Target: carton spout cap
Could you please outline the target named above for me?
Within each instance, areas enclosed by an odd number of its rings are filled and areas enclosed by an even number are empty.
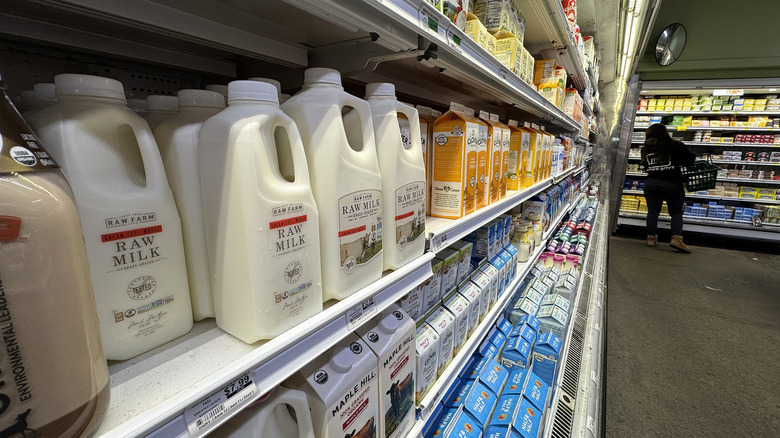
[[[337,348],[331,353],[330,364],[333,370],[338,373],[346,373],[352,368],[353,362],[352,358],[353,354],[349,348]]]

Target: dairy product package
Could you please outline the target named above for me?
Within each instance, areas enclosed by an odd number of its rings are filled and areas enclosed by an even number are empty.
[[[147,111],[144,117],[152,131],[162,122],[176,115],[179,109],[178,96],[158,95],[150,95],[146,97],[147,103]]]
[[[488,124],[479,118],[475,118],[478,124],[477,151],[477,158],[475,204],[477,210],[487,206],[490,200],[489,191],[490,178],[488,174],[489,168],[489,158],[492,141],[491,134]],[[474,114],[469,109],[468,114]]]
[[[458,285],[458,280],[459,276],[458,273],[460,266],[459,262],[460,258],[460,253],[458,250],[451,248],[446,248],[439,252],[437,257],[444,261],[441,272],[442,279],[441,294],[447,294]]]
[[[440,353],[438,357],[438,362],[437,377],[441,375],[446,367],[451,362],[453,355],[454,340],[455,318],[448,310],[441,306],[432,311],[426,318],[426,322],[436,331],[439,336],[440,346]]]
[[[559,338],[554,333],[541,333],[537,338],[533,353],[533,363],[532,370],[538,377],[548,385],[553,387],[557,372],[557,366],[562,344]]]
[[[487,424],[487,422],[490,417],[497,402],[497,396],[486,386],[478,380],[473,386],[469,394],[463,402],[463,410],[472,418],[476,421],[480,428]]]
[[[490,264],[494,266],[499,272],[498,278],[498,282],[497,297],[495,298],[491,296],[491,301],[495,302],[498,296],[501,296],[506,290],[508,284],[507,267],[504,259],[497,255],[490,259]]]
[[[535,407],[541,412],[543,413],[547,404],[550,386],[539,378],[533,371],[529,371],[528,378],[523,394],[523,397],[529,401]]]
[[[431,282],[427,281],[417,286],[399,300],[399,305],[410,318],[416,320],[421,316],[422,312],[423,300],[425,296],[424,290],[426,286],[424,285]]]
[[[500,435],[505,438],[507,430],[510,427],[514,420],[522,398],[522,396],[511,394],[506,395],[501,395],[498,401],[497,405],[490,422],[490,426],[493,427],[497,426],[503,428],[504,435]]]
[[[510,140],[510,148],[508,156],[507,175],[507,188],[510,190],[520,190],[532,186],[532,180],[526,178],[530,140],[530,132],[519,128],[516,120],[509,120]]]
[[[476,352],[469,360],[464,368],[461,373],[460,377],[462,382],[469,380],[476,380],[486,365],[494,359],[488,356],[484,356]]]
[[[463,241],[458,241],[448,247],[459,252],[458,265],[458,271],[457,284],[459,284],[469,277],[470,271],[470,265],[473,249],[473,245],[471,242]]]
[[[106,357],[117,360],[128,359],[187,333],[192,328],[192,314],[180,218],[167,179],[158,147],[146,121],[127,107],[122,83],[111,79],[91,75],[63,74],[55,76],[57,102],[32,127],[46,146],[51,156],[61,167],[73,190],[81,221]]]
[[[505,263],[506,273],[506,286],[508,287],[510,283],[514,280],[514,275],[516,271],[516,263],[513,263],[513,258],[509,251],[505,250],[501,250],[498,255]]]
[[[471,378],[469,379],[460,380],[458,387],[452,393],[450,397],[442,400],[447,407],[456,408],[462,406],[466,399],[470,394],[473,387],[476,383],[476,379]]]
[[[505,384],[502,394],[507,395],[521,395],[525,389],[530,373],[528,369],[517,368],[515,369],[509,370],[509,375]]]
[[[453,348],[455,355],[460,350],[470,334],[469,319],[470,309],[472,304],[464,297],[454,291],[451,295],[443,301],[443,305],[449,312],[453,314],[455,321]]]
[[[282,104],[282,110],[294,120],[302,140],[309,169],[312,190],[319,214],[323,296],[325,300],[345,298],[359,289],[380,278],[383,270],[383,209],[382,200],[382,181],[377,155],[370,103],[344,92],[340,75],[335,69],[311,68],[305,71],[303,89]],[[353,108],[342,117],[342,108]]]
[[[487,275],[490,281],[490,286],[489,301],[491,308],[497,299],[500,279],[499,276],[499,270],[494,266],[490,263],[487,263],[481,267],[481,272]]]
[[[415,392],[415,397],[416,403],[418,405],[437,378],[438,364],[440,349],[439,335],[431,326],[424,322],[416,328],[416,360],[415,375],[416,379]]]
[[[461,106],[453,105],[450,110],[438,119],[434,123],[433,142],[434,146],[431,191],[431,216],[456,219],[473,212],[476,208],[476,193],[479,123],[473,116],[466,114]]]
[[[443,288],[444,278],[443,270],[444,266],[444,260],[436,258],[432,262],[431,266],[433,274],[430,280],[429,286],[423,302],[422,314],[424,314],[437,305],[441,301],[441,297],[444,292]]]
[[[502,354],[501,363],[506,368],[511,370],[517,368],[521,368],[526,369],[530,367],[530,362],[532,351],[532,343],[521,337],[510,337],[507,342]]]
[[[470,304],[469,313],[469,335],[475,330],[486,313],[487,308],[485,299],[487,296],[482,295],[478,286],[466,280],[459,287],[458,293],[468,300]]]
[[[504,317],[503,316],[499,316],[498,320],[496,322],[496,327],[504,336],[508,336],[512,329],[513,328],[511,323]]]
[[[508,371],[495,361],[490,361],[483,369],[479,376],[478,381],[483,384],[493,392],[493,394],[500,394],[508,377]]]
[[[522,438],[537,438],[539,434],[539,430],[541,426],[542,417],[542,413],[538,410],[527,400],[523,398],[519,405],[515,420],[512,427]]]
[[[425,438],[439,438],[443,437],[446,430],[452,421],[456,419],[456,416],[459,412],[459,408],[451,408],[445,409],[438,415],[431,418],[436,418],[436,420],[432,422],[433,426],[424,435]]]
[[[481,437],[482,433],[482,424],[475,420],[473,416],[468,413],[468,409],[464,406],[460,413],[456,414],[454,421],[450,424],[445,433],[446,438],[466,438]]]
[[[0,435],[11,437],[33,430],[31,435],[72,438],[94,433],[109,405],[109,377],[100,337],[100,330],[79,214],[70,187],[42,143],[25,123],[4,92],[0,91],[0,329],[3,333],[3,353],[0,357],[0,407]]]
[[[321,357],[306,365],[286,382],[285,386],[305,392],[308,400],[316,438],[341,438],[345,436],[375,436],[378,425],[379,405],[379,398],[377,368],[377,358],[368,346],[356,335],[350,334],[332,348],[329,355]]]
[[[426,171],[425,177],[427,190],[426,201],[426,212],[430,215],[431,207],[430,203],[431,193],[431,176],[433,160],[433,128],[435,120],[441,116],[441,112],[437,111],[425,106],[416,105],[420,118],[420,123],[421,143],[423,148]]]
[[[554,305],[541,305],[541,303],[537,312],[537,317],[541,324],[541,331],[554,333],[557,337],[564,337],[568,321],[568,313],[559,307]]]
[[[500,122],[497,114],[490,114],[490,118],[491,120],[501,133],[501,163],[497,173],[499,184],[499,200],[505,198],[507,193],[507,179],[509,158],[511,139],[511,132],[508,126]],[[496,173],[494,173],[494,182],[496,177]]]
[[[407,435],[414,423],[415,353],[415,322],[397,306],[390,306],[370,322],[358,328],[357,332],[361,338],[371,349],[378,358],[379,410],[378,437],[391,438],[399,438]]]

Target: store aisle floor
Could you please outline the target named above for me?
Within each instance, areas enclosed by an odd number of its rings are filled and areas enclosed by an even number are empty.
[[[776,245],[773,252],[753,252],[750,247],[733,250],[696,245],[697,241],[686,237],[694,252],[690,255],[679,254],[668,246],[668,241],[650,249],[639,236],[615,235],[610,239],[607,318],[606,433],[607,438],[671,437],[776,437],[780,428],[780,255]],[[713,243],[711,238],[698,241]]]

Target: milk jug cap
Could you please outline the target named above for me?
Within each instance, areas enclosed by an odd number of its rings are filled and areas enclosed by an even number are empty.
[[[340,86],[342,85],[340,73],[334,69],[324,68],[310,68],[304,71],[304,85],[308,85],[316,83],[332,84]]]
[[[352,368],[354,355],[349,348],[337,348],[332,351],[330,360],[329,362],[333,370],[338,373],[346,373]]]
[[[110,98],[125,101],[125,94],[121,82],[113,79],[98,76],[75,74],[60,74],[55,76],[55,83],[56,97],[77,95]]]
[[[220,109],[225,108],[225,100],[223,95],[215,91],[191,89],[183,89],[178,92],[178,102],[180,107],[190,106],[191,107],[203,107],[218,108]]]
[[[148,95],[147,98],[147,109],[150,111],[177,111],[179,105],[177,96],[157,95]]]
[[[228,86],[228,103],[237,100],[245,100],[270,102],[278,104],[278,96],[276,88],[272,85],[267,83],[254,81],[231,81]]]
[[[395,97],[395,89],[394,84],[390,83],[370,83],[366,85],[366,98],[375,97]]]
[[[397,329],[399,325],[399,317],[395,316],[395,312],[382,315],[378,325],[380,331],[386,334],[393,334]]]
[[[146,99],[127,99],[127,104],[129,108],[136,112],[140,112],[144,113],[147,112],[147,103]]]
[[[281,93],[281,86],[280,82],[274,79],[258,77],[252,77],[247,80],[267,83],[275,86],[277,93]]]
[[[36,83],[33,87],[35,94],[35,99],[41,102],[56,102],[55,85],[54,83]]]
[[[228,93],[228,86],[224,85],[214,84],[210,84],[205,86],[205,90],[207,90],[217,92],[221,94],[226,97],[227,97]]]

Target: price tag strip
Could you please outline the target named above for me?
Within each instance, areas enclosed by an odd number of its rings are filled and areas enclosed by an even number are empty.
[[[350,309],[346,313],[347,329],[351,332],[378,313],[378,310],[373,296],[364,300],[359,304]]]
[[[250,397],[256,393],[256,386],[250,377],[248,372],[233,381],[221,389],[185,411],[185,419],[190,437],[200,437],[209,432],[217,426],[218,420],[245,404]]]
[[[446,232],[445,234],[435,235],[432,240],[431,243],[431,251],[433,252],[437,252],[441,249],[442,249],[445,243],[447,242],[448,238]]]

